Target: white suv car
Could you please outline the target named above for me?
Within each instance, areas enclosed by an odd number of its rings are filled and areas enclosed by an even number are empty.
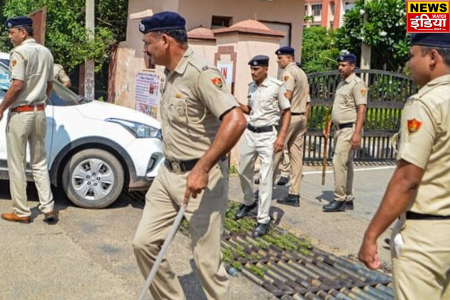
[[[123,107],[98,101],[86,101],[57,82],[54,82],[53,91],[46,108],[47,122],[46,149],[51,181],[53,185],[62,187],[70,200],[81,207],[92,208],[102,208],[111,204],[117,199],[124,188],[130,190],[146,190],[155,176],[164,159],[163,154],[159,122],[153,118],[142,113]],[[6,114],[0,124],[0,179],[8,179],[5,127],[7,121]],[[0,57],[0,102],[3,101],[6,91],[9,85],[9,71],[7,58]],[[32,180],[31,172],[28,167],[28,179]],[[30,161],[28,152],[26,161]]]

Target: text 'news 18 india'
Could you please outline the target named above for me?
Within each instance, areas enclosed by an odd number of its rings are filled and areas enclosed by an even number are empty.
[[[449,17],[450,13],[449,6],[450,8],[450,1],[407,1],[406,5],[407,17],[407,32],[410,33],[449,33],[450,31]]]

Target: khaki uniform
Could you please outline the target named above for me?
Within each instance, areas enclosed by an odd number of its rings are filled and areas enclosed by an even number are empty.
[[[332,121],[337,129],[334,139],[335,146],[333,159],[334,179],[334,201],[351,201],[354,199],[353,190],[353,156],[354,152],[351,148],[351,138],[354,132],[357,115],[357,105],[367,105],[367,87],[363,81],[353,73],[346,79],[340,82],[337,88],[333,105],[332,114]],[[349,127],[339,129],[344,124],[354,124]]]
[[[291,182],[291,186],[288,194],[299,195],[301,182],[303,162],[303,148],[304,138],[307,128],[307,121],[305,116],[307,103],[310,103],[309,86],[306,74],[297,66],[294,61],[287,66],[282,74],[282,79],[284,83],[286,90],[294,92],[291,101],[291,119],[286,138],[286,144],[289,155]],[[274,169],[277,169],[283,153],[281,152],[275,155],[274,164]],[[283,166],[284,170],[286,170],[286,166]],[[276,173],[274,171],[274,179]]]
[[[227,89],[219,71],[209,64],[189,47],[173,72],[166,72],[166,81],[161,101],[162,131],[166,160],[173,162],[180,162],[198,159],[209,149],[221,124],[220,117],[228,111],[239,105]],[[208,299],[228,299],[228,277],[221,259],[221,228],[228,202],[228,164],[224,159],[211,169],[207,188],[194,199],[190,199],[184,215],[190,224],[191,246],[201,282]],[[170,168],[166,165],[161,167],[156,178],[146,196],[146,205],[133,242],[134,252],[143,275],[147,277],[183,201],[186,187],[186,180],[189,173]],[[185,299],[181,285],[176,275],[172,270],[167,260],[164,258],[149,289],[155,300]]]
[[[66,73],[62,65],[58,64],[54,64],[53,71],[54,69],[54,79],[62,83],[69,82],[70,82],[70,79]]]
[[[47,87],[47,82],[53,80],[53,58],[49,50],[32,39],[28,39],[13,49],[10,54],[11,79],[25,81],[25,87],[16,100],[11,106],[8,115],[6,132],[9,176],[10,180],[10,187],[13,205],[13,212],[20,217],[27,217],[32,215],[27,203],[27,196],[26,192],[27,182],[24,163],[26,156],[27,143],[29,143],[30,155],[30,165],[38,193],[40,203],[39,208],[44,214],[53,210],[54,202],[50,187],[50,183],[46,157],[45,141],[46,129],[46,119],[45,110],[24,112],[12,112],[11,109],[26,105],[38,105],[45,104],[47,97],[46,93]]]
[[[248,98],[248,104],[251,108],[248,121],[250,125],[257,128],[260,127],[273,126],[272,130],[268,132],[253,132],[247,128],[244,133],[244,139],[241,145],[239,165],[239,176],[241,185],[244,195],[244,204],[249,206],[254,203],[253,192],[253,174],[256,157],[260,157],[260,183],[259,190],[258,223],[267,224],[270,220],[269,212],[272,200],[273,172],[274,144],[277,138],[277,131],[276,127],[279,123],[281,112],[290,107],[289,100],[284,96],[285,88],[282,82],[268,76],[259,86],[254,82],[249,83]]]
[[[422,215],[441,216],[447,216],[447,219],[437,220],[426,219],[418,220],[410,218],[403,214],[393,230],[392,242],[396,239],[397,243],[391,245],[393,262],[395,296],[397,300],[432,299],[450,300],[450,297],[450,157],[450,74],[433,80],[420,89],[418,93],[407,100],[403,111],[400,135],[400,147],[398,155],[398,160],[402,159],[424,170],[424,175],[411,200],[407,211]]]

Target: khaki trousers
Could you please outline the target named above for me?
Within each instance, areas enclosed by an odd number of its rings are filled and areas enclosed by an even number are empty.
[[[45,139],[46,131],[46,118],[45,111],[40,111],[24,112],[18,113],[14,112],[10,112],[8,116],[8,121],[6,129],[8,164],[10,183],[10,188],[13,206],[13,212],[21,217],[26,217],[31,215],[31,211],[27,203],[27,197],[26,190],[27,184],[26,171],[26,154],[27,144],[29,144],[30,156],[30,165],[34,181],[38,192],[40,204],[39,209],[44,213],[52,211],[54,206],[53,196],[51,192],[49,174],[46,159]]]
[[[422,300],[426,299],[441,300],[450,300],[450,220],[406,220],[403,226],[401,220],[397,223],[392,233],[391,244],[391,253],[393,264],[394,295],[396,300]],[[394,238],[399,231],[403,239],[403,244],[398,253],[395,251]]]
[[[344,128],[337,131],[335,137],[334,136],[335,147],[333,159],[334,181],[334,201],[350,201],[354,199],[353,190],[353,156],[354,152],[351,148],[351,140],[354,130],[353,128]]]
[[[290,162],[288,146],[286,144],[282,152],[280,165],[279,166],[280,172],[281,170],[280,176],[283,177],[289,178],[290,176],[291,170],[291,166]],[[274,179],[276,176],[276,169],[274,169]]]
[[[274,128],[273,132],[255,133],[247,129],[244,131],[244,139],[241,145],[238,171],[241,186],[244,196],[244,205],[252,205],[255,201],[253,193],[253,175],[256,157],[260,157],[260,174],[259,197],[257,221],[263,224],[267,224],[270,220],[269,212],[271,207],[273,183],[273,165],[274,149],[273,147],[277,137],[277,132]]]
[[[209,174],[209,180],[207,188],[195,199],[191,198],[186,209],[185,217],[190,224],[191,247],[202,285],[208,300],[228,300],[228,287],[229,279],[222,262],[221,249],[221,242],[222,226],[228,202],[228,168],[227,161],[222,161],[212,168]],[[173,173],[166,166],[161,167],[155,180],[146,195],[146,203],[141,220],[138,227],[133,241],[134,253],[139,267],[144,277],[147,277],[171,228],[184,197],[188,172],[180,174]],[[181,300],[185,299],[181,285],[176,275],[172,270],[166,258],[164,258],[150,287],[150,292],[154,300]]]
[[[299,195],[300,191],[301,181],[302,177],[303,159],[303,151],[304,137],[306,133],[307,127],[306,129],[307,121],[305,115],[296,115],[291,117],[291,122],[287,132],[286,141],[286,146],[288,150],[289,154],[289,158],[291,166],[290,173],[291,174],[290,178],[291,186],[289,190],[289,194]],[[283,152],[275,153],[274,162],[274,170],[278,170],[277,169],[280,163]],[[273,180],[275,180],[275,176],[276,172],[274,172]]]

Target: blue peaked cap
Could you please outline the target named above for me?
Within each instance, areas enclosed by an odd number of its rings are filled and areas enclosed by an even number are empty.
[[[411,36],[411,46],[416,45],[424,46],[428,46],[442,48],[450,48],[450,33],[413,33]]]
[[[139,25],[140,32],[144,33],[163,30],[180,29],[185,29],[186,21],[182,16],[177,13],[169,11],[164,11],[154,14],[153,16],[142,19]]]
[[[8,19],[5,23],[5,25],[8,29],[21,26],[27,26],[31,27],[33,23],[32,19],[28,17],[24,16],[18,16],[20,17],[15,17]]]

